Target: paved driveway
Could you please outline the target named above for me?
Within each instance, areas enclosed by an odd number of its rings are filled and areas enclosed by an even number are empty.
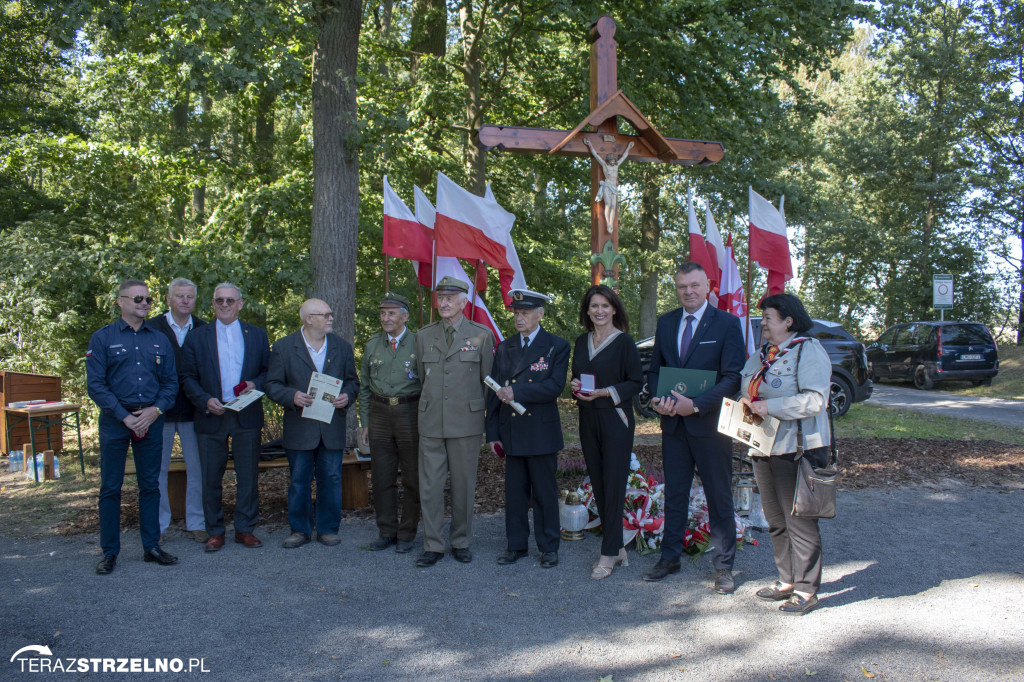
[[[1024,401],[1012,401],[1004,399],[964,396],[937,390],[926,391],[884,383],[876,382],[870,401],[876,404],[960,418],[984,421],[1020,428],[1024,427]]]

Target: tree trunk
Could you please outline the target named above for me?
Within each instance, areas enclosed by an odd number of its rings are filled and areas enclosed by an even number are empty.
[[[204,94],[202,98],[202,116],[198,146],[201,159],[207,161],[210,157],[211,143],[210,126],[205,119],[212,107],[212,98]],[[194,188],[192,194],[192,208],[193,220],[195,224],[201,226],[206,223],[206,185],[205,180]]]
[[[642,173],[643,181],[641,196],[640,231],[640,294],[639,339],[655,335],[658,312],[658,252],[660,241],[660,196],[661,186],[652,173]]]
[[[476,133],[482,125],[484,104],[480,87],[482,65],[479,58],[480,42],[483,32],[483,27],[479,20],[474,20],[472,4],[466,1],[460,9],[460,25],[462,33],[463,51],[463,76],[466,89],[466,127],[468,131],[464,146],[464,158],[467,170],[467,189],[478,195],[483,195],[486,185],[486,153],[475,144]]]
[[[276,94],[264,88],[259,97],[257,104],[257,113],[255,125],[255,164],[257,173],[260,177],[261,184],[268,185],[274,180],[273,163],[273,153],[275,129],[274,110],[276,99]]]
[[[171,144],[172,152],[175,156],[188,145],[188,124],[189,100],[187,92],[182,100],[178,100],[172,107],[172,117]],[[184,235],[184,224],[185,210],[188,203],[188,191],[186,186],[180,185],[173,188],[172,207],[172,217],[176,225],[177,233],[174,237],[179,241]]]
[[[351,342],[354,336],[355,292],[359,197],[357,117],[355,77],[362,6],[359,0],[326,0],[318,5],[320,29],[313,56],[313,78],[312,87],[314,152],[313,161],[313,199],[311,245],[312,295],[326,301],[334,310],[337,322],[336,332]]]
[[[412,7],[412,17],[409,42],[409,49],[414,52],[440,56],[444,56],[446,52],[447,20],[447,9],[445,0],[413,0]],[[414,54],[413,59],[414,70],[418,59]]]

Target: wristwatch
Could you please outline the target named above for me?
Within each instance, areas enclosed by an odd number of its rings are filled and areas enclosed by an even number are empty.
[[[164,412],[159,406],[155,406],[157,410],[158,414],[158,416],[162,416],[164,413]]]
[[[699,414],[700,412],[699,407],[695,404],[694,403],[693,408],[694,414]]]

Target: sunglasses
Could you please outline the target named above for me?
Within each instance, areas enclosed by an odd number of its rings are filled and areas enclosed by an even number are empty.
[[[227,298],[219,297],[214,299],[214,303],[218,305],[222,305],[226,304],[231,305],[242,299],[231,298]]]
[[[144,300],[147,305],[152,305],[154,298],[147,296],[136,296],[132,297],[124,296],[119,296],[119,298],[128,298],[136,304],[141,304]]]
[[[333,319],[335,315],[331,312],[326,312],[328,313],[309,313],[309,315],[314,316],[322,316],[326,319]]]

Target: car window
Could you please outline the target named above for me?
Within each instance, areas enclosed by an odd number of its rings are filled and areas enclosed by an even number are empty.
[[[934,335],[934,327],[931,325],[921,324],[916,326],[913,333],[912,344],[925,346],[930,344],[932,342]]]
[[[896,334],[895,345],[907,345],[913,343],[913,332],[914,326],[907,325],[899,328]]]
[[[878,338],[877,343],[880,345],[888,345],[892,344],[895,334],[898,328],[896,327],[891,327],[883,332],[881,336]]]
[[[992,344],[992,339],[986,328],[980,324],[960,324],[956,325],[947,325],[942,327],[942,335],[943,343],[953,345]]]
[[[844,330],[840,327],[828,328],[816,324],[810,331],[810,335],[820,340],[839,340],[848,341],[853,339],[850,335],[843,333]]]

